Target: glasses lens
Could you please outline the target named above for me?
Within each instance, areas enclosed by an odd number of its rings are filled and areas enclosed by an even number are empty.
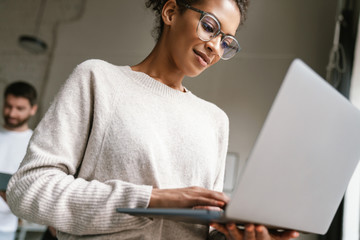
[[[220,27],[220,26],[217,20],[210,15],[204,15],[200,20],[199,24],[197,28],[197,32],[200,39],[204,41],[208,41],[210,40],[218,34]]]
[[[205,14],[200,20],[197,29],[197,33],[199,38],[203,41],[209,41],[215,37],[220,33],[220,25],[217,19],[213,17],[213,16],[209,14]],[[232,58],[239,50],[240,52],[240,47],[236,39],[232,36],[225,35],[222,40],[221,43],[221,51],[220,55],[222,59],[226,60]]]
[[[223,51],[221,55],[221,58],[225,60],[229,59],[235,55],[236,53],[240,51],[240,47],[237,41],[234,37],[230,36],[226,36],[222,39],[221,44],[221,50]]]

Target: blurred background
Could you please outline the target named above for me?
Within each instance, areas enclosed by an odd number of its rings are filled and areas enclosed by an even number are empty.
[[[245,24],[241,26],[236,36],[242,48],[241,52],[230,61],[221,61],[198,77],[185,79],[184,85],[196,95],[216,104],[228,114],[230,122],[229,161],[233,161],[241,167],[245,162],[253,145],[291,61],[295,58],[300,58],[348,98],[350,91],[351,74],[354,67],[354,57],[360,0],[252,0]],[[0,91],[3,92],[5,85],[17,80],[23,80],[32,83],[40,93],[39,110],[37,116],[31,120],[31,127],[34,128],[48,108],[57,92],[77,64],[87,59],[102,59],[117,65],[133,65],[143,60],[152,49],[155,43],[151,35],[154,19],[152,12],[146,9],[143,0],[0,0]],[[302,235],[300,239],[329,239],[340,240],[343,233],[342,222],[342,205],[328,236]],[[227,171],[228,176],[236,177],[238,173]],[[0,98],[0,104],[3,105],[3,98]]]

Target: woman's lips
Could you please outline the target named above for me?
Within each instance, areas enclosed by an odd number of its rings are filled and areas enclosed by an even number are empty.
[[[210,64],[210,60],[208,56],[207,58],[207,55],[201,52],[194,50],[194,52],[197,56],[200,63],[202,65],[205,67],[209,64]]]

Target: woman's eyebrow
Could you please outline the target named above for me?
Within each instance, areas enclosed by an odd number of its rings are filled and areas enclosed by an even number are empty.
[[[222,30],[222,24],[218,17],[216,17],[216,15],[214,13],[206,11],[202,11],[209,14],[210,14],[214,17],[215,17],[217,21],[218,21],[220,25],[220,29]],[[235,37],[235,36],[238,31],[238,27],[235,32],[235,34],[230,34],[224,33],[227,35],[229,35]]]

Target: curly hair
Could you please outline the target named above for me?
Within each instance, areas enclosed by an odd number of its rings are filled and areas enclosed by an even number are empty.
[[[161,16],[162,10],[163,7],[168,0],[147,0],[145,4],[147,8],[151,8],[155,13],[156,19],[156,25],[152,33],[153,37],[158,41],[162,33],[164,25],[164,23]],[[249,3],[250,0],[234,0],[236,3],[240,11],[241,18],[240,23],[241,25],[246,20]],[[175,0],[178,4],[180,11],[180,13],[184,12],[186,8],[182,6],[185,4],[191,5],[202,1],[204,0]],[[179,2],[183,3],[184,4],[179,4]]]

